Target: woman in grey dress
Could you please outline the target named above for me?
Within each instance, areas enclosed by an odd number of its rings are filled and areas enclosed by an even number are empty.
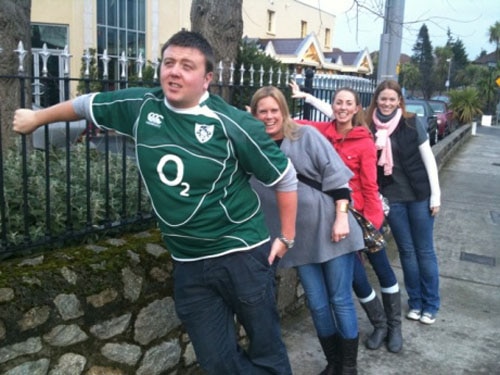
[[[269,86],[259,89],[253,96],[250,108],[252,114],[264,123],[268,135],[274,140],[293,163],[299,176],[297,224],[294,248],[286,253],[280,263],[280,267],[296,267],[308,301],[308,305],[319,340],[329,363],[321,374],[356,374],[358,339],[358,330],[356,312],[351,292],[355,252],[364,247],[361,229],[348,209],[350,194],[348,183],[352,175],[332,146],[328,142],[315,128],[296,124],[291,118],[285,98],[281,91],[275,87]],[[279,218],[272,190],[253,180],[253,185],[260,197],[268,225],[272,235],[280,235]],[[302,181],[311,181],[317,185],[322,191]]]

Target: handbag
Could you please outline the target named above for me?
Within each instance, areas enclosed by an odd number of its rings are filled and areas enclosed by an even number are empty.
[[[362,230],[365,247],[362,251],[370,253],[374,253],[379,251],[386,247],[386,242],[381,232],[375,228],[373,224],[365,217],[358,211],[349,204],[348,208],[351,213],[358,223]],[[298,180],[322,192],[323,194],[321,183],[299,174],[297,174]]]
[[[349,205],[349,209],[358,223],[362,229],[365,247],[365,248],[361,250],[370,253],[374,253],[379,251],[386,247],[386,242],[384,238],[382,233],[374,227],[372,223],[358,211]]]

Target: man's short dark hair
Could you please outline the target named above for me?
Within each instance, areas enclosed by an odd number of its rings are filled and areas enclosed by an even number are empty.
[[[165,50],[170,46],[186,47],[198,49],[205,57],[206,61],[206,73],[213,72],[215,63],[215,59],[213,50],[211,46],[207,40],[199,33],[185,30],[181,30],[169,38],[169,40],[162,46],[161,53],[162,58]]]

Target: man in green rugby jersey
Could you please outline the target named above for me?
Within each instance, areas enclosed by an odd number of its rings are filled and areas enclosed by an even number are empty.
[[[295,168],[249,113],[237,109],[207,91],[213,75],[214,57],[211,46],[200,34],[180,30],[163,45],[160,75],[161,88],[132,88],[118,91],[88,94],[38,111],[18,109],[14,117],[13,130],[27,135],[40,126],[58,121],[70,121],[85,118],[104,129],[110,129],[133,138],[139,170],[150,197],[166,245],[174,261],[175,299],[177,312],[192,340],[199,363],[208,374],[220,375],[251,374],[291,374],[289,360],[281,335],[275,297],[275,275],[277,262],[293,245],[297,204],[297,182]],[[248,181],[252,174],[264,184],[275,187],[281,221],[281,236],[270,241],[258,198]],[[250,338],[246,352],[238,344],[234,321],[235,314]]]

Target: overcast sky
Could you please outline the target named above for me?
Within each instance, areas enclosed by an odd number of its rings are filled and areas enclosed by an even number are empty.
[[[427,26],[432,47],[446,45],[448,27],[455,38],[460,38],[464,45],[469,59],[474,60],[484,48],[488,53],[494,51],[495,45],[489,42],[488,30],[496,21],[500,21],[500,0],[405,0],[405,14],[402,47],[402,53],[412,55],[412,48],[415,43],[420,29],[424,22]],[[366,10],[360,8],[358,22],[356,22],[356,13],[355,8],[350,9],[354,0],[299,0],[315,6],[321,6],[323,10],[330,12],[337,15],[333,46],[346,51],[355,51],[367,47],[370,53],[379,49],[380,36],[383,30],[383,20]],[[374,10],[382,6],[382,15],[384,0],[358,0]],[[356,28],[358,29],[356,38]]]

